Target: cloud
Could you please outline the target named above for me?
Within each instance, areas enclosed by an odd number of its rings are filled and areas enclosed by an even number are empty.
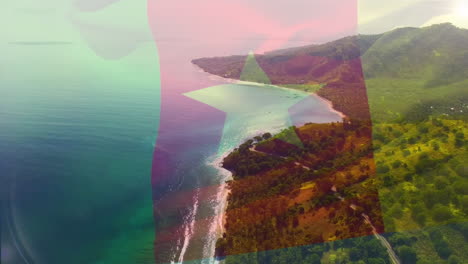
[[[452,12],[456,0],[435,0],[423,1],[419,0],[401,1],[389,1],[386,3],[378,1],[379,5],[370,2],[370,0],[364,0],[360,7],[359,22],[360,20],[359,31],[360,33],[369,34],[374,34],[388,31],[398,27],[418,27],[422,26],[435,17],[443,16]]]
[[[459,15],[455,13],[451,13],[451,14],[439,16],[433,18],[425,23],[424,26],[429,26],[429,25],[442,23],[449,22],[456,26],[463,28],[468,28],[468,19],[467,17],[459,16]]]

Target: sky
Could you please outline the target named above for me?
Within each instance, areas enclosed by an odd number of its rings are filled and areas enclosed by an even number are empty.
[[[77,30],[93,50],[101,56],[108,58],[117,58],[139,42],[152,40],[149,33],[147,13],[161,15],[157,10],[169,5],[177,8],[181,16],[174,20],[168,20],[171,24],[161,26],[154,30],[160,35],[166,35],[166,39],[173,39],[182,32],[174,29],[183,24],[183,20],[201,21],[206,23],[197,22],[201,28],[210,29],[205,32],[192,30],[192,34],[209,33],[206,38],[253,38],[244,31],[252,31],[256,38],[271,39],[262,47],[258,47],[259,52],[282,47],[281,39],[296,39],[304,42],[319,43],[358,33],[367,34],[381,33],[399,27],[419,27],[439,23],[450,22],[459,27],[468,28],[468,0],[299,0],[284,1],[280,0],[241,0],[207,1],[129,0],[46,0],[38,2],[33,0],[6,0],[1,3],[0,19],[3,25],[12,25],[5,28],[1,37],[2,43],[31,42],[75,42]],[[111,48],[105,43],[107,39],[111,39]],[[223,23],[212,23],[212,18]],[[227,20],[234,21],[233,25],[228,24]],[[153,3],[156,10],[150,10]],[[114,32],[110,38],[108,32]]]
[[[387,1],[365,0],[360,0],[358,6],[359,13],[358,18],[358,32],[364,34],[372,34],[385,32],[392,29],[400,27],[415,27],[428,26],[434,24],[449,22],[459,27],[468,28],[468,0],[397,0]]]

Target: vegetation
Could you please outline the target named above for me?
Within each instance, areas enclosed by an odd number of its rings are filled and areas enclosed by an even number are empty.
[[[468,131],[466,122],[459,120],[433,117],[424,121],[413,123],[382,123],[374,124],[373,142],[375,147],[374,156],[377,168],[377,177],[379,184],[379,192],[386,231],[399,231],[456,222],[465,221],[468,217],[467,199],[468,191],[468,176],[466,172],[467,160],[465,135]],[[458,137],[461,142],[457,142]]]
[[[236,255],[230,255],[225,257],[225,264],[250,263],[254,264],[271,263],[371,263],[388,264],[392,263],[389,258],[386,250],[374,236],[361,237],[296,247],[244,254]],[[467,241],[468,237],[468,222],[461,223],[410,231],[384,234],[386,238],[394,249],[403,264],[422,264],[426,263],[437,264],[468,263],[468,245]]]
[[[247,141],[225,158],[223,166],[232,171],[234,180],[228,183],[230,194],[228,198],[227,216],[225,228],[227,233],[217,242],[217,255],[222,256],[277,249],[343,239],[371,234],[372,227],[365,223],[361,214],[368,215],[376,229],[383,231],[383,225],[378,204],[378,195],[374,185],[374,167],[371,152],[371,130],[369,122],[354,120],[346,120],[342,123],[322,124],[308,124],[299,128],[291,127],[275,136],[259,136]],[[299,139],[301,144],[293,144],[283,141],[292,137]]]
[[[400,259],[404,263],[432,263],[436,264],[449,263],[464,263],[468,262],[468,246],[466,234],[468,222],[457,223],[443,226],[426,228],[409,231],[393,233],[388,233],[384,235],[396,251]]]
[[[225,258],[225,264],[242,264],[246,263],[255,264],[271,263],[274,264],[287,263],[302,264],[341,263],[361,263],[382,264],[391,263],[388,257],[386,250],[375,237],[371,236],[362,237],[318,244],[267,251],[236,255],[230,255]]]
[[[371,257],[362,244],[333,246],[345,241],[360,241],[348,238],[371,234],[370,226],[362,223],[361,213],[367,214],[379,232],[383,232],[403,263],[467,263],[468,175],[466,150],[468,86],[468,30],[460,29],[446,23],[424,28],[401,28],[380,35],[347,37],[333,42],[275,51],[255,56],[256,67],[274,84],[316,93],[332,102],[336,109],[346,114],[351,119],[337,124],[308,124],[299,128],[292,127],[275,136],[260,136],[245,143],[225,159],[225,167],[234,173],[234,180],[228,184],[231,190],[227,215],[226,234],[218,243],[217,252],[219,256],[228,255],[227,263],[268,263],[389,263],[387,258]],[[197,59],[193,62],[210,73],[239,80],[246,61],[245,56]],[[310,251],[298,246],[321,242],[308,248],[320,247],[322,251]],[[278,252],[265,261],[259,251]],[[259,252],[251,255],[247,258],[244,252]],[[290,247],[294,249],[273,250]]]

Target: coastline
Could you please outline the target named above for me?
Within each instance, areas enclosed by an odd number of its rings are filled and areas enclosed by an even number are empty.
[[[231,154],[234,150],[234,148],[228,150],[220,155],[212,161],[208,163],[225,176],[220,180],[219,188],[216,196],[218,199],[217,204],[215,210],[216,216],[215,222],[216,226],[215,230],[210,230],[215,234],[215,238],[213,242],[211,256],[214,256],[216,241],[224,235],[225,231],[225,225],[227,221],[227,216],[226,212],[228,204],[228,197],[231,192],[227,185],[226,181],[233,180],[233,173],[223,167],[223,163],[224,159]],[[275,129],[271,131],[263,130],[257,132],[260,134],[267,132],[274,133],[279,133],[283,128]],[[236,146],[242,144],[241,140]],[[215,263],[219,263],[217,260]]]
[[[224,225],[226,220],[226,216],[225,212],[227,207],[227,198],[230,192],[226,185],[226,181],[232,180],[233,178],[232,172],[224,168],[222,164],[225,157],[226,157],[233,151],[232,149],[227,151],[217,158],[210,164],[218,170],[224,177],[220,181],[220,187],[217,194],[217,197],[221,198],[218,203],[216,225],[217,223],[217,228],[216,232],[218,237],[223,235],[224,231]]]
[[[312,93],[321,99],[328,105],[329,109],[337,114],[342,118],[347,118],[348,116],[342,112],[339,111],[335,109],[332,101],[319,95],[316,93]]]
[[[210,228],[210,233],[213,232],[214,238],[208,246],[204,249],[212,252],[205,252],[207,257],[210,253],[213,258],[215,256],[216,241],[220,238],[222,238],[225,231],[225,225],[227,221],[227,216],[226,212],[228,205],[228,199],[230,191],[226,183],[226,181],[233,179],[232,172],[224,168],[222,163],[225,157],[232,153],[233,149],[231,149],[222,154],[213,161],[209,163],[225,176],[220,179],[220,186],[216,194],[217,202],[214,209],[215,213],[214,228]],[[278,85],[238,80],[236,79],[223,77],[218,75],[212,74],[204,70],[196,64],[193,65],[201,72],[208,73],[211,80],[221,80],[230,84],[248,85],[255,86],[270,86],[276,88],[288,90],[315,96],[320,100],[324,102],[327,107],[330,111],[335,113],[343,119],[347,117],[345,114],[337,110],[333,106],[333,102],[321,96],[314,92],[308,92]],[[276,133],[280,131],[273,131],[269,130],[270,133]],[[267,131],[259,131],[260,134]],[[215,263],[219,263],[219,261],[215,259]],[[243,142],[239,142],[239,146]]]
[[[334,108],[333,102],[330,100],[326,98],[319,95],[318,93],[314,92],[307,92],[300,90],[273,84],[268,84],[249,81],[244,81],[236,79],[225,77],[210,73],[197,65],[193,63],[192,63],[198,70],[200,72],[208,73],[211,79],[214,80],[222,80],[227,82],[231,84],[235,84],[259,86],[271,86],[277,88],[296,91],[310,95],[314,95],[315,96],[326,103],[328,107],[328,109],[337,114],[342,118],[347,118],[348,116],[342,112],[341,112]]]

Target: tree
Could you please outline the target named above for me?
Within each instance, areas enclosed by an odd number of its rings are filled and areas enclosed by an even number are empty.
[[[262,135],[263,139],[267,140],[268,139],[272,137],[271,133],[267,133],[269,132],[265,133]]]
[[[432,240],[436,242],[442,240],[443,240],[443,236],[442,232],[438,229],[434,229],[430,231],[429,235],[431,239]]]
[[[399,160],[395,160],[392,164],[392,168],[397,169],[395,168],[399,168],[402,164],[403,163]]]
[[[463,223],[458,223],[453,226],[455,230],[456,229],[457,230],[464,236],[465,240],[467,240],[468,242],[468,222],[461,222]]]
[[[423,200],[427,208],[430,209],[434,206],[437,201],[436,201],[434,193],[436,192],[432,190],[428,190],[423,193]]]
[[[464,213],[468,215],[468,196],[464,196],[462,197],[461,197],[460,201],[460,205]]]
[[[321,259],[319,255],[315,253],[308,255],[303,262],[305,264],[305,263],[310,264],[319,264],[321,263]]]
[[[405,245],[403,246],[401,246],[398,250],[398,254],[403,264],[409,264],[416,263],[417,259],[417,257],[416,253],[414,249]]]
[[[448,263],[451,264],[459,264],[460,262],[459,258],[454,255],[451,255],[448,259]]]
[[[445,239],[441,239],[443,240],[437,240],[434,242],[434,246],[436,250],[437,253],[441,258],[446,259],[452,254],[452,250],[450,249],[448,244]]]
[[[353,247],[350,251],[349,255],[350,259],[350,260],[354,261],[358,261],[359,260],[363,257],[362,250],[358,249],[360,248]]]
[[[378,258],[386,255],[386,251],[385,249],[380,243],[377,239],[372,239],[365,243],[365,247],[367,252],[367,256],[371,258]]]
[[[440,229],[432,229],[429,234],[433,245],[437,253],[441,258],[446,259],[450,256],[452,252],[449,246]]]
[[[449,185],[449,184],[448,180],[445,177],[439,176],[437,177],[436,177],[434,182],[435,186],[438,190],[442,190],[443,189],[448,185]]]
[[[435,199],[440,203],[444,205],[448,205],[451,202],[452,198],[454,195],[453,189],[450,187],[447,188],[443,190],[441,190],[435,191]]]
[[[394,181],[392,177],[388,175],[385,175],[383,178],[383,184],[385,187],[389,187],[393,185],[394,183]]]
[[[407,246],[411,246],[411,238],[404,233],[393,233],[388,239],[391,244],[396,247],[405,245]]]
[[[389,214],[390,212],[390,215],[398,219],[400,219],[403,215],[403,209],[401,205],[399,204],[401,203],[395,203],[393,207],[391,208]]]
[[[316,245],[312,245],[309,249],[308,247],[308,252],[311,254],[316,254],[320,256],[321,257],[327,250],[328,252],[328,244],[314,244]]]
[[[415,222],[419,224],[420,226],[424,226],[424,225],[426,222],[426,214],[425,216],[424,212],[419,212],[412,215],[412,216]]]
[[[412,173],[408,173],[406,174],[405,174],[403,178],[404,178],[405,181],[409,182],[413,180],[413,175]]]
[[[457,194],[462,195],[468,195],[468,181],[457,181],[455,185],[454,183],[454,189]]]
[[[367,263],[372,264],[386,264],[385,260],[381,258],[369,258]]]
[[[403,156],[406,157],[410,155],[411,154],[410,150],[406,149],[404,150],[403,151]]]
[[[390,171],[390,169],[387,165],[383,165],[383,164],[379,166],[377,166],[377,173],[382,173],[382,174],[386,173]]]
[[[418,260],[416,264],[433,264],[433,261],[425,259],[422,259]]]
[[[427,126],[419,126],[418,130],[421,134],[425,134],[428,133],[429,130]]]
[[[455,147],[460,148],[464,145],[464,140],[459,138],[456,138],[454,143]]]
[[[442,222],[447,220],[451,218],[452,216],[451,210],[447,207],[439,204],[437,204],[434,209],[433,212],[433,217],[434,221],[438,222]]]
[[[467,178],[468,176],[468,165],[462,164],[458,164],[460,165],[456,166],[455,170],[459,176]]]

